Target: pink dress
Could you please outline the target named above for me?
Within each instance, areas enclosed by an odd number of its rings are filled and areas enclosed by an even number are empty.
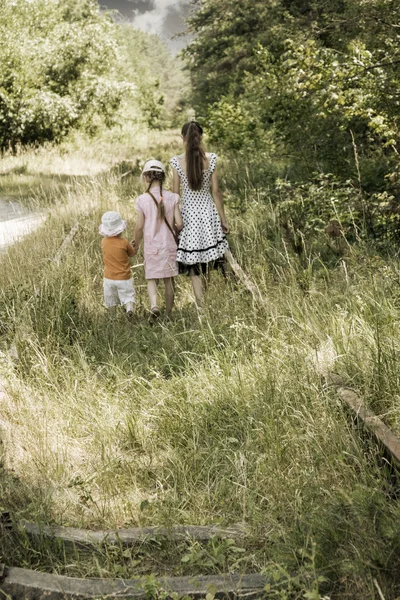
[[[144,214],[144,245],[145,279],[159,279],[171,277],[178,275],[178,266],[176,260],[177,250],[177,246],[173,235],[167,226],[163,219],[158,218],[157,208],[154,201],[148,193],[139,196],[136,201],[136,208]],[[172,228],[174,221],[174,210],[179,201],[179,195],[163,189],[163,201],[165,209],[165,215]],[[150,190],[159,203],[160,197],[160,191],[158,187],[155,187]]]

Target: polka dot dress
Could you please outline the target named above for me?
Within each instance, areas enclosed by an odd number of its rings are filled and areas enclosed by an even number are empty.
[[[181,233],[177,255],[177,261],[183,266],[191,266],[209,263],[221,259],[229,246],[222,228],[219,216],[210,191],[211,176],[216,167],[217,159],[216,154],[209,153],[209,168],[203,172],[203,182],[200,190],[192,190],[189,186],[187,177],[176,156],[171,159],[170,163],[180,176],[182,188],[182,201],[181,210],[184,226]]]

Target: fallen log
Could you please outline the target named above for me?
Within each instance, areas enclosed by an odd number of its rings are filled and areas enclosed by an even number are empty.
[[[383,445],[386,450],[395,461],[400,464],[400,440],[383,421],[370,410],[366,406],[360,397],[351,389],[340,387],[337,391],[341,398],[353,412],[373,434],[379,443]]]

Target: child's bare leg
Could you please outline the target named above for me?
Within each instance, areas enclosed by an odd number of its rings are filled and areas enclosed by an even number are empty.
[[[193,269],[191,269],[190,274],[193,290],[197,306],[201,307],[203,302],[204,290],[203,277],[196,275]]]
[[[129,302],[125,304],[125,308],[127,313],[129,313],[133,312],[134,307],[134,303],[133,302]]]
[[[168,278],[164,278],[165,290],[165,297],[166,313],[168,317],[171,313],[174,303],[174,295],[175,297],[174,288],[174,282],[172,277]]]
[[[149,297],[150,305],[151,309],[158,306],[157,303],[157,280],[155,279],[149,279],[147,282],[148,295]]]

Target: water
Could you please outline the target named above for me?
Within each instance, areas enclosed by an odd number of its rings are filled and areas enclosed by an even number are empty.
[[[6,248],[15,242],[36,229],[44,222],[45,216],[39,213],[35,213],[30,211],[24,207],[18,202],[10,198],[4,197],[0,199],[0,252],[4,252]]]

